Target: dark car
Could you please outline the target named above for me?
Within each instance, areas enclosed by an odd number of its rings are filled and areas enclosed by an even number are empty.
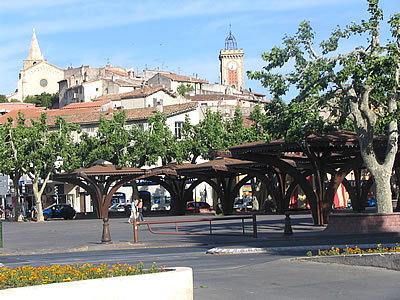
[[[366,203],[366,207],[375,207],[376,205],[376,201],[374,197],[372,196],[368,196],[367,199]]]
[[[375,207],[376,205],[376,201],[374,197],[372,196],[368,196],[366,201],[365,202],[365,207]],[[351,208],[352,207],[352,203],[350,202],[348,202],[348,208]]]
[[[202,211],[206,210],[211,211],[212,209],[212,208],[208,203],[204,202],[199,202],[189,201],[186,206],[186,210],[190,212],[193,212],[202,210]]]
[[[75,217],[76,213],[76,211],[70,205],[64,204],[54,204],[44,209],[43,212],[44,219],[46,220],[49,218],[64,218],[65,220],[69,219],[71,220]]]

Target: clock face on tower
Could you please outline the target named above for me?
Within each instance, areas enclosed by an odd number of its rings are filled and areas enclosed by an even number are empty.
[[[233,61],[232,61],[228,63],[228,69],[232,71],[233,71],[237,69],[237,64]]]

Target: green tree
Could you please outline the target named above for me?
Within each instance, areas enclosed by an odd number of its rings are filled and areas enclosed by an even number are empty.
[[[232,146],[241,144],[249,142],[248,137],[248,130],[244,127],[243,122],[243,116],[240,107],[236,107],[234,115],[234,117],[230,119],[227,119],[224,123],[224,125],[226,133],[225,135],[227,139],[226,144],[227,142],[228,146]]]
[[[267,132],[272,139],[284,139],[289,142],[297,142],[302,140],[311,133],[322,132],[333,128],[329,123],[325,122],[321,115],[320,105],[314,105],[315,103],[314,99],[310,98],[304,99],[304,101],[292,101],[291,103],[287,104],[279,98],[275,98],[265,105],[265,113],[261,120],[261,124],[265,132]]]
[[[36,201],[37,217],[38,222],[44,221],[43,214],[43,210],[41,198],[46,185],[51,175],[57,171],[63,170],[68,171],[77,167],[80,162],[76,154],[75,147],[72,138],[71,131],[79,129],[75,126],[67,124],[65,120],[61,118],[56,119],[55,130],[50,130],[46,120],[46,114],[43,113],[39,120],[31,120],[32,125],[25,128],[26,132],[25,139],[25,154],[23,163],[23,167],[32,182],[34,195]]]
[[[171,131],[168,126],[166,122],[167,120],[167,116],[158,112],[156,115],[148,119],[149,130],[147,132],[147,139],[145,155],[145,161],[147,165],[151,165],[156,163],[160,158],[163,166],[174,161],[182,162],[183,156],[181,149],[178,145],[177,138]]]
[[[183,96],[185,95],[185,93],[189,92],[194,90],[194,87],[189,84],[184,85],[186,84],[183,84],[183,83],[179,85],[177,89],[178,94],[179,94]]]
[[[51,94],[43,92],[42,94],[33,96],[27,96],[24,100],[25,103],[31,103],[38,107],[44,107],[48,108],[51,107],[59,102],[59,93]]]
[[[262,110],[259,104],[257,104],[254,108],[250,114],[250,120],[253,122],[248,131],[249,139],[248,137],[249,142],[264,140],[269,140],[270,136],[268,130],[263,127],[264,118],[265,114]]]
[[[203,120],[202,120],[196,125],[191,125],[188,117],[182,127],[182,141],[181,141],[185,159],[195,163],[197,158],[201,157],[206,160],[214,159],[209,153],[210,150],[225,150],[229,147],[229,142],[225,124],[222,117],[221,113],[212,111],[208,109]]]
[[[378,212],[385,213],[392,212],[390,181],[395,158],[398,148],[398,109],[400,73],[400,14],[396,14],[390,18],[388,22],[392,38],[383,45],[380,40],[380,26],[383,19],[383,13],[378,4],[379,0],[368,0],[368,10],[370,18],[359,23],[355,22],[343,29],[338,26],[327,40],[320,43],[317,50],[313,30],[308,22],[302,22],[295,36],[284,36],[283,41],[283,47],[273,47],[271,51],[261,54],[266,63],[262,71],[248,72],[249,78],[260,80],[264,87],[268,87],[274,97],[278,98],[287,93],[289,87],[294,85],[297,89],[299,95],[291,102],[302,103],[308,100],[310,106],[329,107],[332,112],[334,108],[343,114],[341,120],[349,119],[354,125],[360,146],[361,155],[375,182]],[[377,125],[382,121],[388,138],[386,154],[383,160],[379,160],[373,147],[373,138]],[[339,54],[339,41],[350,38],[359,35],[366,38],[365,44],[357,47],[351,51],[343,54]],[[294,65],[291,72],[285,75],[272,71],[282,67],[288,63]]]
[[[7,97],[4,95],[0,95],[0,103],[8,103]]]
[[[199,127],[191,124],[190,117],[186,114],[185,120],[182,126],[182,140],[178,142],[183,152],[184,160],[189,161],[193,164],[195,164],[198,157],[200,157],[202,153],[202,141],[199,137]]]
[[[13,120],[10,118],[7,123],[0,124],[0,142],[2,146],[0,149],[0,159],[2,163],[0,165],[0,173],[9,176],[13,183],[14,196],[16,200],[15,203],[15,221],[22,221],[21,209],[21,200],[19,186],[20,177],[27,171],[24,167],[26,148],[26,141],[28,137],[28,131],[25,125],[25,119],[19,112],[16,122],[16,126],[13,126]]]
[[[114,114],[113,119],[109,120],[101,117],[97,133],[96,138],[91,138],[85,137],[83,141],[88,148],[85,152],[89,152],[89,164],[93,163],[95,160],[102,159],[106,160],[117,166],[119,168],[130,165],[129,160],[128,146],[129,146],[131,138],[130,133],[126,125],[126,115],[124,111]]]

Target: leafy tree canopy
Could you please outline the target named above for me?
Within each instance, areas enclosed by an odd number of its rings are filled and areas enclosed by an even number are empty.
[[[184,96],[185,94],[186,93],[194,90],[194,87],[189,84],[186,84],[186,85],[182,83],[182,84],[178,86],[177,91],[180,95]]]
[[[302,22],[294,36],[284,36],[282,46],[276,46],[261,56],[266,63],[261,71],[248,72],[249,78],[260,80],[263,85],[268,88],[276,99],[287,93],[291,85],[297,89],[299,95],[288,105],[289,115],[294,113],[293,118],[299,115],[298,112],[316,107],[329,113],[334,125],[341,127],[349,127],[350,121],[358,135],[362,157],[376,183],[378,212],[392,212],[389,181],[398,147],[398,127],[397,122],[399,114],[397,104],[399,99],[400,79],[400,14],[396,14],[388,20],[391,37],[385,44],[381,43],[380,31],[383,13],[378,0],[367,0],[370,18],[357,23],[354,22],[344,28],[337,26],[328,39],[317,44],[314,32],[309,22]],[[386,153],[384,160],[378,160],[373,145],[373,137],[376,132],[384,129],[388,138]],[[359,35],[365,38],[365,43],[346,53],[340,53],[339,42],[344,39],[348,39]],[[312,112],[310,121],[307,111],[305,120],[303,111],[299,120],[292,120],[293,127],[301,129],[309,124],[304,121],[316,122],[319,129],[321,123]],[[286,74],[280,74],[281,68],[289,63],[291,71]],[[276,101],[276,108],[280,114],[288,110]]]
[[[44,107],[49,108],[58,103],[59,101],[59,94],[58,92],[54,94],[44,93],[43,93],[39,95],[31,96],[27,96],[24,100],[25,103],[31,103],[38,107]]]
[[[8,103],[7,97],[4,95],[0,95],[0,103]]]

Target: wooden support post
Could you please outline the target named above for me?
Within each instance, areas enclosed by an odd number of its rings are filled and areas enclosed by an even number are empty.
[[[256,219],[256,215],[257,214],[253,213],[253,237],[256,238],[257,238],[257,226]]]
[[[133,221],[132,225],[133,223],[133,229],[134,239],[134,243],[138,243],[138,223],[136,217],[134,217]]]

